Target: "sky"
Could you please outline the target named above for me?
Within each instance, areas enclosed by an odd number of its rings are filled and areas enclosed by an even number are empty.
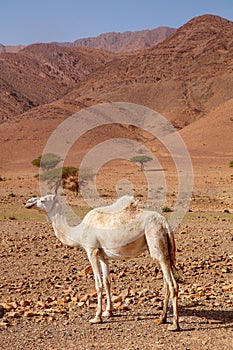
[[[33,0],[0,0],[0,43],[4,45],[15,45],[20,44],[25,45],[38,42],[71,42],[80,38],[97,36],[102,33],[109,32],[113,32],[136,31],[146,29],[152,29],[161,26],[166,26],[176,28],[181,26],[194,17],[205,14],[211,14],[218,15],[233,21],[233,0],[112,0]]]

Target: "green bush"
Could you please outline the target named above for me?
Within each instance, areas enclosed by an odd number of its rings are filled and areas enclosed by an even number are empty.
[[[72,166],[58,167],[58,165],[62,160],[60,156],[55,154],[49,153],[38,157],[32,161],[33,165],[41,168],[40,176],[37,173],[36,177],[40,177],[40,180],[46,182],[51,185],[56,189],[62,183],[63,187],[70,189],[70,185],[69,180],[70,180],[77,185],[72,187],[76,189],[73,191],[77,192],[78,186],[78,168]]]
[[[71,166],[66,166],[68,167],[63,167],[62,170],[62,178],[65,179],[66,179],[71,176],[77,176],[78,172],[78,168]]]
[[[55,180],[61,177],[63,179],[67,179],[72,176],[77,176],[78,170],[77,168],[70,166],[68,167],[67,167],[51,169],[44,171],[40,174],[40,179],[43,181],[50,181]]]
[[[172,209],[170,207],[166,206],[162,208],[162,212],[172,212]]]
[[[16,196],[12,191],[11,194],[10,192],[8,196],[14,198],[12,197],[16,197]]]
[[[51,169],[57,166],[61,161],[62,160],[60,156],[52,153],[47,153],[49,154],[42,155],[32,161],[32,164],[35,166],[40,167],[43,169]]]

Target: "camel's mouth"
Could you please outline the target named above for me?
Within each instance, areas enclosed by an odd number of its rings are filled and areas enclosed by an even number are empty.
[[[28,209],[33,208],[31,207],[35,206],[36,202],[36,199],[32,198],[33,199],[30,199],[26,202],[25,207]]]
[[[31,203],[27,203],[26,202],[25,207],[28,209],[32,208],[35,204]]]

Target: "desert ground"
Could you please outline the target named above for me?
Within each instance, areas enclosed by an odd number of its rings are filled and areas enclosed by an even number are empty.
[[[65,247],[55,236],[50,223],[43,214],[23,208],[26,200],[34,195],[38,195],[38,182],[33,173],[24,174],[8,174],[1,182],[0,204],[1,208],[1,253],[0,257],[1,269],[1,292],[0,347],[5,350],[20,349],[162,349],[230,349],[232,345],[233,309],[233,281],[232,276],[233,254],[233,218],[232,169],[224,159],[212,159],[211,163],[195,158],[193,162],[194,178],[194,187],[189,210],[175,232],[177,248],[177,266],[182,277],[179,287],[179,306],[181,331],[172,333],[167,330],[167,325],[157,325],[156,321],[161,312],[163,296],[163,286],[160,268],[156,262],[151,259],[148,253],[129,261],[115,261],[111,263],[112,294],[114,303],[114,316],[97,325],[91,325],[88,320],[94,315],[96,304],[96,296],[93,277],[85,252],[80,248]],[[117,166],[112,165],[99,176],[98,186],[109,201],[116,197],[114,190],[114,182],[126,169],[122,163]],[[71,192],[65,192],[68,199],[82,217],[90,209],[85,205],[79,195],[75,197]],[[142,206],[146,191],[143,177],[139,170],[135,172],[136,182],[141,190]],[[171,176],[170,194],[167,194],[168,205],[173,206],[173,180]],[[172,309],[167,320],[171,321]]]

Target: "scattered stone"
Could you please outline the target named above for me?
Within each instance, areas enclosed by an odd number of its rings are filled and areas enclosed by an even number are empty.
[[[38,313],[34,311],[29,310],[24,313],[24,317],[29,318],[33,317],[38,315]]]
[[[122,311],[128,311],[129,310],[129,306],[127,304],[123,304],[119,306],[119,309]]]
[[[38,301],[36,305],[37,307],[41,308],[45,308],[46,306],[45,302],[41,301]]]
[[[73,296],[75,297],[71,297],[71,301],[74,303],[77,303],[79,301],[79,297],[77,296]]]
[[[82,277],[90,275],[93,275],[93,271],[91,266],[90,265],[88,266],[83,269],[83,270],[78,273],[79,276]]]
[[[21,300],[19,304],[21,305],[19,306],[25,307],[30,305],[30,302],[26,300]]]
[[[97,293],[96,290],[93,291],[89,293],[90,298],[97,297]]]
[[[123,290],[120,295],[123,301],[127,296],[128,298],[129,293],[129,289],[127,288]]]
[[[228,266],[224,266],[222,269],[222,272],[225,273],[229,273],[230,271],[229,267]]]
[[[6,328],[10,325],[8,321],[6,320],[3,321],[2,319],[0,322],[0,328]]]
[[[79,301],[77,304],[78,307],[81,307],[85,305],[85,302],[83,301]]]
[[[0,307],[0,318],[2,318],[3,317],[5,312],[3,307]]]
[[[48,322],[50,323],[54,322],[56,318],[55,317],[54,315],[50,316],[49,315]]]
[[[14,309],[18,308],[17,307],[17,304],[15,302],[11,303],[7,303],[3,302],[1,305],[3,309],[7,310],[8,311]]]
[[[115,296],[117,295],[113,295],[112,298],[111,297],[113,303],[117,303],[122,302],[122,296],[121,295]]]
[[[89,295],[86,295],[80,298],[80,302],[84,302],[84,303],[89,299]]]
[[[156,279],[160,279],[158,280],[163,279],[163,275],[160,271],[156,276]]]
[[[143,289],[143,290],[139,292],[139,297],[145,296],[149,294],[150,291],[147,289]]]
[[[114,309],[119,309],[122,304],[122,302],[119,302],[114,304]]]
[[[97,307],[97,304],[95,303],[90,303],[89,306],[89,308],[94,309],[98,308]]]
[[[119,278],[124,277],[126,276],[124,271],[121,271],[118,276]]]

